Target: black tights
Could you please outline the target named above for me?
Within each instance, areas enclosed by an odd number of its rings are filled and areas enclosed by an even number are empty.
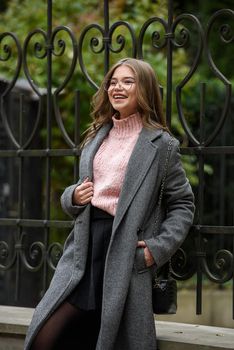
[[[67,302],[64,302],[51,316],[40,330],[37,335],[30,349],[31,350],[73,350],[71,349],[80,350],[95,350],[100,327],[100,313],[96,311],[85,311],[81,310]]]

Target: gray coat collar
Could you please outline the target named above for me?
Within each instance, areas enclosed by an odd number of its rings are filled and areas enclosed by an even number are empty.
[[[115,219],[113,229],[117,227],[140,186],[150,167],[156,155],[158,148],[154,141],[162,135],[163,131],[160,129],[147,129],[143,127],[139,135],[128,164],[124,181],[119,200]],[[103,126],[98,132],[93,140],[86,145],[82,153],[82,158],[80,166],[80,176],[82,180],[88,176],[91,180],[93,177],[93,159],[104,138],[106,137],[112,126],[112,124],[110,123]]]

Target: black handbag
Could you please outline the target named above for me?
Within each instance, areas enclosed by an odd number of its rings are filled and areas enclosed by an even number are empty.
[[[156,314],[175,314],[177,310],[177,285],[176,280],[172,278],[171,259],[159,270],[162,272],[156,274],[153,281],[152,292],[152,298],[153,312]],[[161,185],[160,193],[158,202],[156,210],[156,216],[154,226],[154,235],[156,235],[158,230],[159,222],[160,208],[162,200],[167,173],[169,158],[172,146],[173,139],[171,138],[168,145],[167,153],[164,168],[164,173]]]
[[[153,282],[152,294],[152,298],[153,312],[156,314],[175,314],[177,310],[177,285],[176,280],[172,278],[171,274],[170,269],[171,262],[169,262],[164,265],[168,265],[168,273],[165,277],[161,277],[155,276],[155,278]]]

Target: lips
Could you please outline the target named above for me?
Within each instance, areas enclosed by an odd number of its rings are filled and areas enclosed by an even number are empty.
[[[127,97],[127,96],[120,94],[113,94],[113,99],[126,99]]]

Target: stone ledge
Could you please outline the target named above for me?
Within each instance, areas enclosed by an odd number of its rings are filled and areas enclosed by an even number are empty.
[[[222,350],[230,349],[234,349],[234,329],[230,328],[213,327],[209,326],[196,325],[172,322],[156,321],[156,327],[158,339],[159,349],[166,350],[174,350],[178,349],[183,350],[191,350],[202,349],[206,350],[211,349],[224,349]]]
[[[234,349],[234,329],[230,328],[223,328],[189,324],[163,321],[156,321],[156,325],[159,350],[216,350],[223,350]],[[23,349],[23,341],[34,310],[35,309],[29,308],[6,306],[0,306],[0,350],[17,349]],[[16,344],[18,340],[18,345]],[[10,345],[12,341],[12,346]]]
[[[25,335],[27,331],[27,329],[30,323],[34,309],[32,308],[15,307],[11,306],[0,306],[0,334],[6,334],[4,335],[10,334]]]

